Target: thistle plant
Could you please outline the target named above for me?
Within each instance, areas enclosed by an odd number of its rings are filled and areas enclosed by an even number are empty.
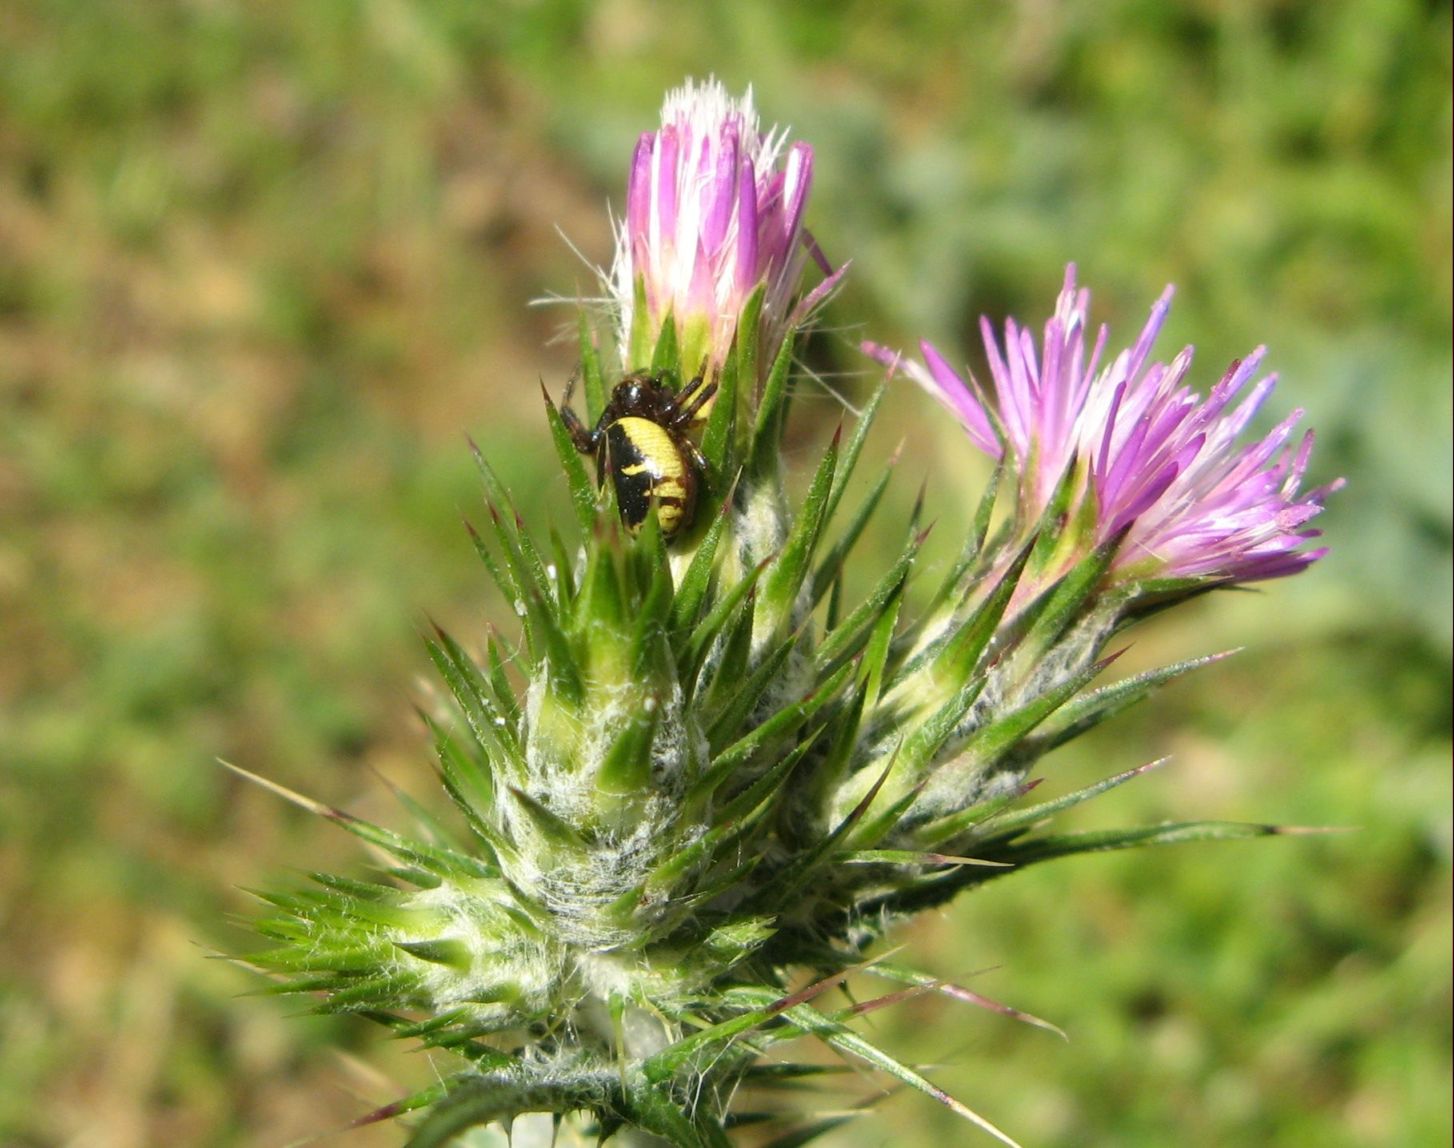
[[[1071,270],[1041,344],[1011,321],[1001,342],[984,326],[993,387],[986,391],[926,342],[920,360],[864,345],[888,369],[852,426],[840,428],[813,467],[790,483],[782,449],[804,329],[839,278],[803,226],[814,164],[810,147],[759,127],[752,104],[711,83],[674,92],[633,157],[604,325],[580,319],[579,411],[546,394],[543,429],[567,481],[573,530],[541,529],[518,516],[511,494],[481,453],[485,511],[473,540],[485,567],[522,622],[521,635],[490,631],[477,651],[440,630],[428,649],[454,703],[426,717],[450,814],[414,810],[414,828],[397,832],[290,793],[284,794],[369,842],[380,862],[369,877],[316,875],[310,887],[261,894],[270,910],[254,923],[270,944],[248,959],[323,1012],[356,1012],[455,1060],[452,1075],[365,1118],[404,1117],[419,1148],[539,1112],[595,1135],[724,1146],[736,1122],[777,1119],[783,1143],[802,1144],[840,1119],[796,1112],[771,1091],[822,1069],[792,1061],[792,1041],[809,1038],[931,1096],[1005,1144],[1011,1138],[861,1034],[855,1019],[910,994],[933,992],[1054,1027],[892,959],[873,959],[868,948],[899,921],[1032,863],[1091,851],[1283,832],[1271,826],[1196,821],[1112,831],[1053,833],[1051,816],[1140,775],[1142,766],[1053,800],[1027,801],[1042,756],[1210,658],[1101,683],[1118,637],[1145,616],[1215,588],[1296,573],[1319,558],[1309,524],[1333,486],[1301,492],[1312,436],[1290,445],[1296,414],[1247,446],[1238,439],[1273,387],[1254,351],[1201,398],[1187,386],[1192,351],[1154,360],[1168,292],[1131,348],[1112,355]],[[955,561],[927,586],[914,579],[925,532],[916,511],[887,559],[859,547],[891,477],[886,469],[854,500],[848,486],[886,389],[906,377],[930,391],[997,465]],[[840,1006],[831,992],[856,973],[885,983],[883,996]]]

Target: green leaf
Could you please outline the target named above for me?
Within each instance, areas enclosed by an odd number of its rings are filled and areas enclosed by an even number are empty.
[[[485,566],[492,580],[506,601],[515,601],[519,596],[520,590],[510,572],[502,567],[482,536],[470,522],[466,521],[465,526],[477,555]]]
[[[469,1076],[453,1086],[445,1097],[435,1102],[406,1143],[405,1148],[446,1148],[463,1132],[492,1123],[506,1124],[515,1116],[529,1112],[565,1113],[583,1109],[597,1111],[603,1098],[619,1094],[619,1082],[608,1074],[568,1074],[557,1080],[518,1073],[496,1072]]]
[[[744,382],[748,388],[755,389],[759,376],[761,317],[766,291],[766,284],[759,284],[753,291],[744,305],[739,317],[735,335],[732,360],[740,385]]]
[[[469,444],[476,467],[486,491],[486,501],[499,506],[511,506],[511,500],[507,489],[493,470],[480,447],[471,439]]]
[[[519,594],[532,590],[542,599],[548,600],[552,593],[550,581],[546,574],[545,565],[528,533],[523,527],[509,494],[477,446],[471,443],[477,468],[486,488],[486,503],[493,529]]]
[[[714,490],[723,488],[736,465],[738,453],[735,439],[742,374],[736,359],[730,359],[717,376],[717,389],[701,440],[701,450],[711,469],[710,486]],[[749,381],[747,390],[750,395],[753,384]]]
[[[763,592],[759,600],[759,611],[774,629],[790,616],[791,610],[811,566],[822,526],[838,458],[839,433],[835,433],[817,469],[789,534],[764,580]]]
[[[347,894],[353,897],[366,900],[389,900],[397,894],[397,889],[393,886],[379,882],[362,880],[323,872],[311,872],[308,877],[315,882],[329,889]]]
[[[1033,783],[1023,785],[1014,792],[1002,794],[916,828],[913,835],[918,842],[927,847],[932,848],[955,839],[975,826],[986,822],[1021,798],[1031,787]]]
[[[982,551],[987,541],[999,490],[1006,470],[1007,464],[1002,460],[992,473],[978,504],[969,538],[970,558]]]
[[[1121,612],[1121,626],[1125,628],[1171,607],[1220,589],[1249,592],[1228,578],[1198,577],[1138,579],[1126,586],[1126,600]]]
[[[551,692],[562,701],[578,706],[585,694],[579,668],[569,641],[561,627],[550,602],[531,589],[524,591],[515,604],[518,610],[523,604],[525,613],[527,642],[531,647],[537,667],[543,661]]]
[[[411,840],[393,831],[372,824],[342,810],[299,794],[275,782],[226,761],[219,761],[225,768],[302,808],[323,817],[358,837],[409,863],[438,874],[466,877],[493,877],[498,874],[493,867],[469,855]]]
[[[860,661],[859,680],[864,698],[867,703],[876,703],[882,695],[884,675],[891,650],[898,617],[904,600],[902,589],[890,599],[874,624],[864,645]]]
[[[824,626],[826,631],[832,631],[839,626],[841,618],[843,591],[843,580],[840,572],[839,576],[834,577],[830,586],[827,605],[824,615]]]
[[[741,986],[730,991],[733,998],[768,1009],[774,1008],[787,1019],[798,1033],[813,1036],[840,1052],[861,1060],[930,1097],[1011,1148],[1021,1147],[1003,1132],[916,1072],[846,1028],[839,1020],[825,1016],[809,1006],[805,990],[791,997],[774,1000],[772,990]],[[851,970],[846,970],[811,986],[816,996],[826,986],[830,987],[841,982]],[[871,962],[864,965],[865,970],[871,966]]]
[[[714,641],[751,593],[770,562],[770,558],[760,563],[720,596],[705,616],[695,625],[687,642],[682,661],[683,665],[682,680],[685,686],[693,683]]]
[[[908,732],[901,744],[899,755],[903,762],[903,771],[906,777],[916,782],[921,778],[926,767],[942,754],[942,750],[983,690],[986,680],[980,675],[964,683],[961,687],[924,721]]]
[[[424,805],[387,777],[381,777],[381,781],[410,816],[413,830],[425,837],[430,844],[457,852],[462,852],[462,843],[453,829],[445,824],[432,810]]]
[[[576,593],[576,587],[573,574],[574,566],[574,559],[559,531],[552,527],[549,534],[551,546],[552,566],[546,570],[555,591],[555,599],[562,613],[568,614],[572,610]]]
[[[904,634],[901,641],[905,648],[916,647],[924,622],[937,618],[944,612],[953,613],[954,607],[946,605],[952,599],[962,598],[965,592],[967,576],[977,563],[982,564],[993,557],[993,550],[987,551],[986,545],[996,494],[1006,466],[1002,463],[993,473],[989,483],[981,498],[973,527],[959,556],[949,568],[920,615],[919,621]],[[978,581],[988,576],[989,570],[980,570]]]
[[[734,685],[741,682],[747,675],[753,642],[753,599],[750,594],[735,613],[721,639],[713,648],[713,658],[701,668],[703,679],[710,675],[710,682],[704,697],[700,681],[694,691],[693,706],[700,706],[705,717],[715,711],[723,704],[724,694],[729,694]]]
[[[677,376],[680,360],[680,350],[676,316],[669,312],[662,322],[656,345],[652,352],[650,373],[657,375],[667,375],[673,379]]]
[[[250,964],[281,974],[312,973],[327,973],[333,978],[327,987],[342,986],[348,983],[348,979],[378,970],[381,964],[393,959],[391,954],[382,953],[377,946],[347,949],[334,946],[320,947],[308,943],[308,938],[306,934],[288,939],[291,945],[250,954],[245,958]],[[289,982],[288,992],[295,991],[292,987],[296,982]]]
[[[755,823],[760,814],[767,811],[770,802],[792,774],[797,765],[815,746],[825,727],[820,726],[801,737],[794,748],[749,785],[724,803],[717,812],[717,818],[724,823],[740,822],[745,826]]]
[[[715,574],[717,549],[728,523],[733,492],[729,491],[722,507],[714,517],[706,533],[699,543],[685,572],[675,589],[670,618],[670,623],[675,645],[680,645],[691,626],[695,623],[702,604],[706,599]]]
[[[1077,619],[1100,585],[1124,539],[1126,531],[1122,531],[1090,553],[1025,610],[1022,616],[1022,624],[1029,624],[1021,647],[1035,653],[1049,650]]]
[[[622,1115],[629,1121],[681,1148],[733,1148],[719,1124],[702,1114],[694,1121],[666,1089],[655,1087],[644,1081],[630,1083],[625,1090],[621,1106]]]
[[[855,828],[851,840],[855,850],[872,848],[901,827],[905,815],[917,799],[924,785],[921,779],[906,786],[903,793],[890,805],[882,809],[870,818],[865,816]]]
[[[817,684],[798,700],[783,707],[752,730],[717,754],[711,768],[724,774],[747,765],[760,749],[794,730],[834,698],[852,674],[852,665],[847,665],[825,680]]]
[[[650,789],[652,762],[652,746],[663,708],[660,699],[650,698],[630,714],[624,727],[606,752],[596,777],[596,787],[602,794],[613,797],[637,797]]]
[[[473,953],[463,941],[451,938],[414,941],[395,941],[395,947],[420,960],[430,963],[442,965],[462,971],[468,971],[473,965]]]
[[[954,632],[935,656],[934,675],[950,680],[966,680],[975,672],[998,631],[1014,595],[1033,546],[1033,541],[1016,556],[991,593]]]
[[[790,1011],[789,1018],[807,1033],[816,1036],[837,1051],[856,1057],[931,1098],[1010,1148],[1020,1148],[1016,1141],[994,1125],[924,1077],[863,1038],[834,1023],[807,1006],[801,1006]]]
[[[932,662],[934,679],[941,681],[969,682],[981,657],[997,634],[1034,546],[1032,539],[1019,552],[1000,576],[993,589],[967,616],[945,626],[946,635],[914,654],[894,676],[896,683],[921,670]]]
[[[370,1020],[388,1027],[396,1037],[419,1039],[427,1047],[447,1048],[470,1060],[476,1070],[508,1069],[519,1065],[517,1059],[475,1039],[480,1036],[492,1035],[498,1031],[498,1022],[483,1021],[467,1007],[446,1011],[419,1021],[381,1011],[366,1011],[361,1014]],[[443,1083],[450,1085],[474,1074],[464,1073]]]
[[[1012,836],[1015,832],[1082,803],[1119,786],[1165,764],[1168,758],[1162,758],[1107,778],[1055,799],[1006,811],[981,823],[984,829],[975,835],[979,840],[994,841]]]
[[[606,404],[606,394],[601,363],[587,312],[583,309],[580,313],[578,328],[579,332],[580,370],[584,383],[587,425],[593,425],[604,411]]]
[[[509,532],[514,544],[507,553],[507,560],[521,562],[522,583],[534,591],[538,598],[549,606],[555,596],[555,586],[547,571],[547,565],[529,533],[525,528],[516,511],[511,506],[510,511],[514,529]]]
[[[999,868],[1011,867],[1006,862],[995,861],[914,850],[888,849],[866,849],[842,852],[835,860],[842,864],[876,864],[940,867],[966,865]]]
[[[886,490],[892,475],[892,462],[878,478],[843,532],[824,556],[814,573],[812,601],[815,606],[831,584],[838,579],[847,556],[856,544]],[[828,512],[831,517],[832,509],[831,504]]]
[[[1286,836],[1308,831],[1273,825],[1219,821],[1194,821],[1114,830],[1091,831],[1030,839],[1004,850],[1001,855],[1015,865],[1022,866],[1056,858],[1084,853],[1102,852],[1156,845],[1165,845],[1207,841],[1240,840],[1272,836]]]
[[[855,468],[862,449],[888,388],[888,380],[884,379],[875,389],[868,402],[856,419],[853,432],[842,455],[842,459],[835,476],[833,490],[830,494],[824,520],[831,520],[847,487],[848,482]]]
[[[331,990],[326,999],[315,1005],[312,1011],[325,1015],[337,1015],[370,1010],[381,1007],[397,1007],[418,991],[418,975],[412,973],[405,975],[386,975],[353,979],[346,987]]]
[[[854,688],[843,702],[834,707],[829,719],[833,735],[826,753],[807,781],[805,805],[808,809],[821,810],[827,807],[830,795],[841,782],[852,760],[859,743],[859,734],[866,698],[862,688]],[[802,827],[804,832],[796,836],[799,843],[817,830],[811,823]],[[790,832],[795,827],[785,827],[785,832]]]
[[[675,678],[677,668],[671,643],[670,627],[674,601],[674,591],[671,567],[655,514],[649,517],[635,544],[628,549],[627,560],[633,578],[630,659],[637,680],[667,680]]]
[[[801,739],[793,749],[743,789],[713,812],[714,826],[689,845],[673,854],[652,872],[645,888],[657,893],[670,893],[681,876],[699,865],[704,857],[713,854],[723,855],[748,833],[769,810],[771,800],[805,755],[811,750],[822,731],[820,727]],[[682,804],[694,818],[700,819],[703,810],[719,789],[732,779],[730,770],[715,768],[702,776],[687,793]]]
[[[1114,659],[1101,659],[1058,685],[1033,698],[1025,704],[971,734],[964,743],[962,752],[983,766],[993,762],[1023,739],[1027,734],[1078,692]]]
[[[750,441],[747,468],[754,484],[772,481],[778,471],[783,418],[786,403],[793,345],[793,339],[785,339],[764,384]]]
[[[504,767],[517,777],[523,773],[524,763],[512,721],[502,713],[496,701],[492,684],[487,682],[475,663],[446,632],[436,626],[436,640],[426,642],[426,649],[460,708],[467,724],[477,743],[497,767]]]
[[[857,655],[886,611],[897,614],[897,601],[903,589],[923,538],[922,534],[915,537],[866,598],[844,619],[826,635],[814,655],[816,669],[820,674],[844,660]]]
[[[756,668],[744,679],[740,669],[745,667],[751,641],[751,612],[743,611],[744,624],[739,627],[741,634],[741,666],[737,664],[734,649],[738,644],[736,631],[727,644],[720,669],[714,674],[712,685],[701,707],[707,713],[715,713],[707,730],[708,743],[715,749],[720,749],[728,739],[734,736],[771,685],[775,683],[779,672],[799,640],[799,634],[779,643],[761,658]]]
[[[1192,671],[1222,660],[1231,655],[1229,651],[1150,670],[1097,689],[1070,701],[1055,714],[1035,736],[1034,741],[1037,753],[1045,753],[1084,733],[1140,701],[1164,685]]]
[[[504,833],[487,820],[486,814],[495,804],[495,788],[492,778],[463,751],[449,734],[425,715],[424,719],[433,736],[443,784],[447,794],[465,818],[467,826],[486,847],[497,865],[503,862],[514,863],[518,856]]]
[[[782,904],[788,903],[814,872],[823,864],[838,857],[840,844],[863,818],[895,768],[898,759],[895,753],[870,788],[847,815],[829,833],[799,852],[784,866],[773,882],[772,895]]]
[[[445,1097],[457,1077],[438,1082],[400,1099],[386,1104],[351,1122],[349,1128],[358,1128],[388,1120],[418,1109],[429,1107]]]
[[[1039,516],[1031,533],[1035,540],[1033,561],[1037,569],[1044,569],[1067,542],[1079,551],[1094,526],[1094,516],[1089,521],[1073,519],[1072,512],[1086,464],[1078,457],[1063,471]],[[1038,442],[1033,447],[1021,473],[1034,473],[1038,466]],[[1017,518],[1023,518],[1027,503],[1017,501],[1015,509]],[[1088,498],[1081,500],[1083,509],[1093,501]]]
[[[601,634],[607,643],[615,643],[625,626],[628,610],[618,562],[619,553],[616,548],[598,537],[588,549],[586,566],[574,616],[575,629],[581,633],[586,644],[590,644],[594,635]]]
[[[482,821],[482,811],[490,809],[494,800],[494,785],[490,773],[471,755],[467,753],[452,736],[428,715],[421,712],[419,716],[430,733],[439,765],[440,776],[452,800],[473,830],[475,821]]]
[[[502,652],[502,644],[492,626],[486,634],[486,652],[488,664],[488,672],[484,678],[492,692],[494,702],[498,712],[507,720],[504,724],[514,738],[514,730],[520,716],[519,705],[505,669],[505,664],[513,654],[508,656]]]
[[[542,386],[548,424],[556,451],[566,476],[573,510],[582,532],[588,537],[596,520],[598,505],[597,486],[588,475],[582,454],[577,448],[558,410]]]
[[[549,668],[551,687],[560,697],[574,703],[579,703],[582,692],[578,669],[552,603],[553,592],[542,562],[524,532],[507,526],[497,505],[491,501],[488,506],[495,537],[505,558],[513,592],[512,596],[515,609],[524,616],[527,642],[536,663],[544,661]],[[483,544],[477,539],[477,549],[486,554]],[[481,466],[489,470],[481,458]]]
[[[554,845],[579,852],[585,852],[588,848],[587,843],[573,827],[531,795],[518,787],[512,785],[508,790],[537,831]]]
[[[848,974],[845,970],[787,995],[769,987],[737,985],[723,994],[725,1002],[747,1008],[741,1015],[719,1022],[678,1040],[642,1062],[641,1070],[647,1080],[657,1083],[669,1080],[682,1070],[690,1068],[702,1055],[715,1055],[718,1048],[815,998],[842,983]],[[809,1009],[814,1017],[820,1015]]]
[[[845,1064],[831,1064],[772,1062],[759,1061],[749,1066],[743,1073],[744,1080],[754,1085],[769,1088],[776,1086],[781,1080],[790,1083],[800,1079],[830,1075],[843,1075],[857,1070]]]

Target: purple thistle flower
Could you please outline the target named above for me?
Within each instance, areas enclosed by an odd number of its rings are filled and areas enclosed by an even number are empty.
[[[610,278],[619,315],[626,367],[643,366],[669,317],[677,324],[684,373],[718,370],[730,351],[743,307],[760,284],[766,288],[761,312],[762,360],[770,364],[789,328],[803,318],[837,280],[835,275],[795,306],[794,302],[806,258],[811,254],[828,273],[829,269],[802,223],[812,179],[813,149],[803,142],[788,144],[785,130],[760,131],[750,89],[740,101],[731,99],[721,84],[713,79],[699,86],[690,81],[666,97],[660,130],[640,136],[629,176],[625,218],[619,224],[617,251]],[[635,314],[639,281],[646,314]]]
[[[987,319],[981,325],[995,391],[992,408],[975,382],[961,377],[929,342],[920,343],[925,362],[902,361],[905,372],[957,416],[975,446],[997,460],[1007,455],[1019,482],[1017,514],[1021,529],[1034,529],[1062,482],[1071,482],[1070,522],[1087,508],[1093,515],[1091,547],[1126,532],[1112,568],[1122,577],[1188,577],[1247,582],[1294,574],[1323,556],[1325,549],[1300,549],[1320,532],[1307,526],[1342,480],[1300,494],[1313,441],[1311,430],[1294,447],[1288,441],[1303,412],[1295,411],[1259,441],[1239,446],[1236,440],[1273,390],[1275,375],[1252,382],[1265,352],[1261,347],[1232,366],[1204,400],[1183,384],[1192,361],[1192,347],[1185,348],[1168,364],[1147,362],[1170,307],[1171,287],[1162,294],[1135,344],[1101,368],[1108,330],[1101,326],[1087,355],[1088,290],[1076,288],[1074,265],[1070,266],[1053,317],[1046,323],[1040,356],[1030,332],[1008,319],[1002,350]],[[899,356],[872,343],[864,350],[892,367],[901,364]]]

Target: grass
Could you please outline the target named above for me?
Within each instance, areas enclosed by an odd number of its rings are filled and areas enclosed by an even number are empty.
[[[349,1022],[292,1018],[274,1001],[239,998],[258,982],[208,954],[240,946],[245,887],[286,866],[349,866],[354,849],[213,767],[218,755],[364,813],[389,806],[380,774],[427,795],[426,747],[408,711],[427,666],[417,638],[428,613],[464,635],[509,614],[490,598],[458,521],[480,505],[464,436],[471,433],[538,513],[566,514],[538,415],[537,377],[561,384],[572,368],[567,309],[527,309],[528,299],[595,289],[558,227],[594,262],[610,256],[606,201],[620,202],[625,157],[668,85],[713,70],[818,147],[813,226],[831,256],[855,265],[809,357],[853,399],[864,385],[856,338],[942,340],[974,363],[977,315],[1042,317],[1071,257],[1114,330],[1126,335],[1167,280],[1180,286],[1167,343],[1197,340],[1203,386],[1234,356],[1268,340],[1284,406],[1303,405],[1320,432],[1319,474],[1351,478],[1325,519],[1334,555],[1296,582],[1191,608],[1143,634],[1129,658],[1150,662],[1243,643],[1250,648],[1049,762],[1053,788],[1172,752],[1177,762],[1087,812],[1093,824],[1201,815],[1357,827],[1351,834],[1083,860],[996,885],[905,934],[924,964],[982,989],[1066,1026],[1071,1045],[996,1018],[913,1002],[875,1017],[892,1046],[1028,1143],[1423,1145],[1449,1141],[1450,33],[1448,8],[1397,0],[1321,5],[1168,6],[1131,0],[1081,7],[740,3],[671,14],[646,0],[583,3],[95,4],[22,0],[0,18],[0,958],[0,1141],[17,1145],[275,1144],[336,1129],[430,1069]],[[877,445],[913,436],[902,504],[925,476],[946,537],[980,478],[919,395],[897,393]],[[824,1143],[934,1145],[960,1133],[922,1098],[895,1096]],[[839,414],[827,391],[797,405],[806,437]],[[388,1129],[351,1133],[339,1143],[397,1144]]]

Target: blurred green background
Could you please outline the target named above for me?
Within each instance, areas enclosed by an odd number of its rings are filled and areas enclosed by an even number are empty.
[[[854,266],[808,356],[832,385],[803,395],[795,431],[805,456],[868,382],[857,338],[904,343],[926,334],[978,365],[977,316],[1044,321],[1069,258],[1124,341],[1168,280],[1180,287],[1163,352],[1196,341],[1200,386],[1263,340],[1283,378],[1273,407],[1304,406],[1321,434],[1314,479],[1350,478],[1323,520],[1333,555],[1297,580],[1196,603],[1142,631],[1129,658],[1141,665],[1241,644],[1247,649],[1045,763],[1048,793],[1170,752],[1174,765],[1096,803],[1070,826],[1207,816],[1358,828],[1347,834],[1091,858],[1017,875],[900,933],[917,962],[1064,1025],[1071,1044],[988,1014],[921,1000],[869,1017],[878,1038],[1029,1145],[1439,1145],[1450,1139],[1450,9],[1446,3],[1113,0],[1098,4],[541,2],[9,0],[0,15],[0,1143],[18,1146],[281,1145],[311,1135],[362,1147],[400,1143],[398,1127],[331,1134],[435,1069],[361,1023],[293,1017],[297,1003],[243,997],[258,981],[213,954],[246,947],[244,892],[295,869],[360,866],[355,844],[219,770],[220,756],[357,811],[393,818],[386,780],[429,796],[428,752],[410,708],[429,688],[418,634],[428,615],[468,637],[503,619],[459,522],[480,506],[465,434],[478,438],[535,516],[568,517],[539,416],[539,378],[558,388],[573,369],[569,307],[529,308],[530,299],[597,293],[587,261],[606,263],[629,150],[669,86],[712,71],[818,148],[812,226],[830,257]],[[874,437],[881,457],[906,438],[900,508],[926,477],[940,539],[951,540],[983,475],[926,398],[905,388]],[[895,1095],[825,1145],[984,1143],[920,1095]],[[871,1094],[882,1082],[856,1077],[805,1104],[835,1107]]]

